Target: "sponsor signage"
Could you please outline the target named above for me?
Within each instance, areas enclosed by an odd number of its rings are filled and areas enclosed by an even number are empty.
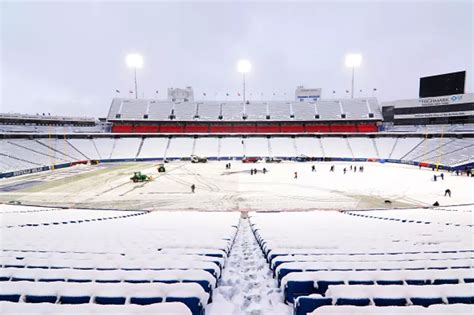
[[[394,101],[382,103],[382,107],[390,106],[394,106],[396,108],[412,107],[427,106],[446,105],[457,104],[470,103],[474,103],[474,93],[467,94],[462,94],[445,96],[435,97],[430,97],[417,99],[401,100]]]
[[[417,118],[446,117],[466,116],[470,116],[474,115],[474,111],[456,111],[454,112],[441,112],[437,113],[433,112],[429,113],[404,114],[398,114],[400,115],[395,114],[394,118],[396,119]]]

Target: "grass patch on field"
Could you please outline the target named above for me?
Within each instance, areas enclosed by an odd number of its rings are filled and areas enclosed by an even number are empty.
[[[65,178],[60,178],[50,181],[45,182],[23,190],[20,192],[29,193],[40,192],[51,189],[62,189],[63,186],[70,185],[83,184],[84,181],[93,181],[92,185],[100,185],[101,182],[108,177],[113,177],[126,176],[131,177],[134,171],[138,171],[149,167],[154,164],[144,163],[134,163],[130,164],[124,164],[112,165],[109,167],[99,169],[91,171],[87,171],[74,175],[65,174]]]

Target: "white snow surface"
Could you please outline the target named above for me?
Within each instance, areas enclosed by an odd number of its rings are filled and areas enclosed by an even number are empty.
[[[273,279],[272,273],[260,249],[250,228],[248,220],[241,219],[238,233],[218,287],[214,293],[214,302],[208,306],[209,315],[218,315],[222,314],[231,315],[238,315],[243,314],[256,315],[263,314],[288,315],[292,314],[292,310],[290,306],[283,303],[283,298],[281,290],[277,286],[276,280]]]
[[[0,202],[17,201],[26,204],[95,208],[150,210],[198,210],[219,211],[226,210],[286,211],[324,209],[338,210],[371,209],[430,206],[437,200],[441,206],[474,202],[474,181],[470,178],[445,172],[444,180],[433,181],[433,175],[442,173],[410,166],[374,163],[286,162],[272,164],[261,162],[253,164],[246,164],[239,161],[231,161],[231,170],[225,168],[226,161],[197,164],[181,161],[166,163],[166,173],[157,173],[158,162],[111,164],[105,163],[96,167],[87,166],[10,178],[0,181]],[[130,178],[136,170],[154,177],[153,181],[141,183],[133,183]],[[229,145],[238,150],[241,139],[222,139],[221,145]],[[268,171],[265,175],[261,172],[255,175],[250,175],[251,168],[257,168],[260,172],[264,167]],[[364,173],[349,170],[351,166],[364,166]],[[453,192],[451,198],[443,194],[448,188]],[[191,193],[191,184],[196,184],[195,194]],[[329,171],[331,165],[335,165],[335,172]],[[310,172],[313,164],[317,172]],[[298,178],[294,179],[294,172],[298,172]],[[390,200],[392,204],[386,204],[384,200]],[[80,170],[72,175],[72,170]],[[348,173],[342,172],[345,167]]]

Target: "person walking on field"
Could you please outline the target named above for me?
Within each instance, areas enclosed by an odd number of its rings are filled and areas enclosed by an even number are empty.
[[[294,172],[294,179],[297,179],[298,177],[298,173],[296,172]]]
[[[195,189],[196,187],[193,183],[191,186],[191,192],[194,193],[195,193]]]
[[[446,189],[445,192],[444,196],[445,196],[449,195],[447,196],[451,197],[451,190],[450,189]]]
[[[316,170],[315,165],[312,165],[312,172],[316,172]]]

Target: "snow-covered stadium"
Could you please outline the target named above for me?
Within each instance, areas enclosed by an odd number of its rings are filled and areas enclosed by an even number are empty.
[[[1,115],[0,199],[2,203],[1,305],[4,312],[99,312],[185,314],[255,314],[412,313],[471,313],[474,299],[472,188],[470,173],[474,160],[472,94],[465,94],[460,104],[466,108],[457,116],[468,121],[463,124],[440,122],[432,124],[386,122],[377,98],[282,102],[225,102],[113,99],[107,119],[17,115]],[[143,182],[130,181],[133,172],[141,172]],[[412,110],[422,109],[430,116],[429,108],[414,104]],[[448,103],[444,110],[456,115]]]
[[[400,2],[267,2],[142,2],[26,3],[0,2],[0,260],[0,314],[140,314],[193,315],[474,314],[474,103],[472,45],[473,2],[459,1]],[[312,87],[295,86],[304,81]]]

